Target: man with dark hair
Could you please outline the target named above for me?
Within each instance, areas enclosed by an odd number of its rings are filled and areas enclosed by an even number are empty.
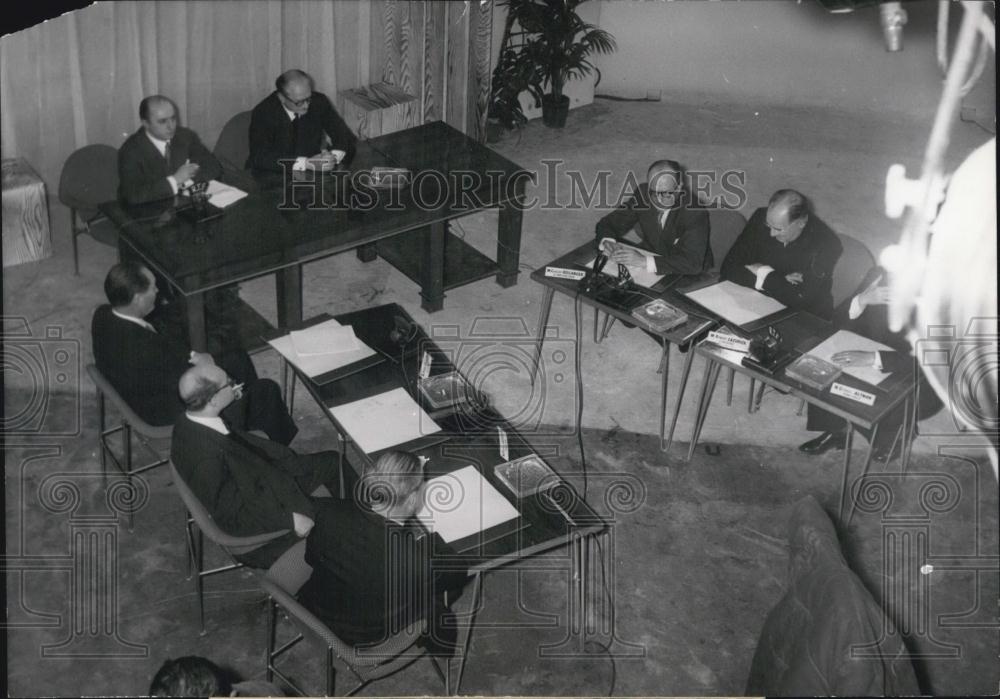
[[[315,92],[313,78],[301,70],[289,70],[279,76],[275,83],[276,90],[253,108],[249,130],[249,155],[247,166],[256,175],[283,171],[280,160],[321,157],[334,165],[336,158],[326,150],[331,147],[344,151],[347,159],[353,154],[357,139],[323,93]]]
[[[842,252],[842,245],[834,232],[810,212],[807,199],[796,190],[782,189],[773,193],[767,208],[756,209],[721,265],[721,279],[757,289],[795,310],[805,310],[827,319],[833,314],[833,302],[831,293],[833,269]]]
[[[147,268],[135,261],[125,261],[111,268],[103,285],[110,305],[101,305],[95,312],[92,322],[93,351],[97,367],[141,418],[154,426],[171,424],[184,408],[177,391],[179,377],[193,365],[220,365],[245,385],[245,397],[232,405],[225,415],[226,419],[240,428],[261,430],[283,444],[289,443],[298,431],[282,400],[279,387],[271,380],[258,378],[254,366],[245,351],[236,349],[212,354],[191,351],[187,345],[147,320],[154,307],[157,290],[155,278]]]
[[[190,183],[220,178],[222,171],[221,165],[210,151],[204,146],[194,131],[178,125],[177,106],[169,99],[161,95],[151,95],[140,102],[139,113],[142,126],[124,142],[118,152],[119,198],[128,204],[133,205],[170,198]]]
[[[600,246],[613,262],[640,267],[658,274],[695,275],[710,270],[714,263],[709,242],[710,230],[707,212],[699,208],[697,201],[688,201],[689,195],[684,189],[684,178],[681,166],[673,160],[658,160],[648,168],[647,180],[625,204],[602,218],[596,226],[596,235]],[[647,255],[617,243],[637,225],[643,247],[650,251]]]
[[[178,658],[166,660],[153,678],[148,692],[149,696],[166,697],[208,697],[231,696],[285,696],[279,689],[269,682],[258,680],[235,682],[231,675],[208,659],[200,656],[186,656]]]
[[[179,474],[223,530],[232,536],[250,536],[289,529],[288,534],[238,558],[249,566],[267,568],[300,537],[306,536],[314,525],[318,503],[311,496],[328,495],[332,492],[347,492],[356,480],[349,464],[334,451],[300,455],[282,444],[256,436],[226,422],[223,418],[232,405],[241,399],[242,386],[218,366],[199,363],[181,375],[177,389],[187,409],[175,421],[171,452],[171,458]]]

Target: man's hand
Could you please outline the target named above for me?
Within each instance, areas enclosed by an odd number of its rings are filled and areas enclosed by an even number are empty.
[[[875,366],[876,353],[869,351],[860,351],[851,350],[835,353],[830,359],[836,364],[843,367],[866,367]]]
[[[614,240],[610,238],[603,238],[600,242],[599,246],[601,251],[610,257],[618,247],[618,243]]]
[[[793,285],[797,285],[802,283],[803,279],[803,274],[799,272],[794,272],[785,276],[786,280]]]
[[[757,274],[759,270],[763,265],[757,263],[746,265],[745,264],[745,268],[750,272],[755,275]]]
[[[182,185],[190,179],[192,179],[199,169],[199,164],[188,161],[181,165],[173,175],[179,185]]]
[[[319,154],[312,156],[309,160],[314,169],[330,169],[336,166],[339,161],[338,155],[327,150],[323,150]]]
[[[205,353],[192,351],[190,356],[189,363],[195,366],[215,366],[214,358],[209,353]]]
[[[306,537],[314,526],[314,522],[310,517],[294,512],[292,513],[294,530],[297,536],[301,538]]]
[[[645,267],[645,261],[646,257],[636,249],[622,245],[617,245],[615,249],[609,255],[610,259],[616,263],[622,264],[633,267]]]

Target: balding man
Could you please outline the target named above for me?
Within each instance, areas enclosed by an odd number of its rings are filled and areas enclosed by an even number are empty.
[[[169,99],[161,95],[155,95],[143,98],[138,109],[142,127],[124,142],[118,152],[119,198],[126,203],[132,205],[171,198],[188,184],[220,178],[222,171],[221,165],[193,131],[179,125],[176,105]]]
[[[228,425],[221,415],[241,396],[241,386],[220,367],[210,364],[197,364],[181,376],[177,389],[187,409],[175,422],[171,450],[171,458],[180,475],[223,530],[232,536],[252,536],[286,529],[291,530],[284,537],[239,557],[242,562],[257,567],[269,567],[297,538],[306,536],[314,525],[319,503],[313,498],[341,492],[339,454],[333,451],[302,455],[283,445]],[[344,458],[344,493],[350,494],[357,479]]]
[[[833,269],[842,252],[842,245],[833,231],[815,216],[810,215],[807,199],[801,193],[784,188],[772,194],[768,207],[756,210],[721,265],[721,278],[761,291],[793,309],[807,311],[828,319],[832,316],[833,306],[831,291]]]
[[[314,91],[313,78],[301,70],[289,70],[279,76],[275,83],[276,90],[253,108],[249,130],[249,155],[247,166],[257,176],[283,171],[280,161],[299,157],[324,158],[331,162],[337,160],[326,150],[330,148],[345,151],[347,158],[353,154],[357,139],[324,94]]]
[[[647,182],[640,185],[637,193],[622,206],[602,218],[596,226],[596,235],[602,250],[608,254],[612,261],[635,267],[642,267],[653,273],[668,275],[696,275],[709,270],[714,265],[709,242],[709,222],[707,212],[699,208],[684,188],[684,177],[680,164],[670,160],[661,160],[653,163],[648,170]],[[648,252],[642,253],[617,243],[636,226],[643,246]]]

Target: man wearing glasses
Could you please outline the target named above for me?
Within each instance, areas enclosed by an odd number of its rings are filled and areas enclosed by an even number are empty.
[[[648,168],[647,182],[640,185],[637,193],[622,206],[602,218],[596,226],[596,235],[601,248],[613,262],[641,268],[655,274],[697,275],[713,267],[712,253],[709,244],[709,222],[707,212],[690,199],[684,188],[683,172],[679,164],[671,160],[658,160]],[[621,239],[636,227],[644,252],[620,243]]]
[[[303,71],[295,69],[282,73],[275,82],[276,90],[253,108],[249,130],[249,155],[247,166],[257,176],[283,171],[281,160],[307,158],[326,167],[336,165],[339,161],[338,154],[329,152],[331,148],[344,152],[343,158],[349,158],[353,153],[357,139],[325,95],[314,91],[313,78]]]

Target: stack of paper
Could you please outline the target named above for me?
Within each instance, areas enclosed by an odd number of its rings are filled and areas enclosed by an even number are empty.
[[[330,412],[347,433],[365,453],[371,453],[437,432],[442,430],[402,387],[363,399],[331,408]]]
[[[724,281],[685,294],[688,297],[713,313],[736,325],[745,325],[787,308],[782,303],[753,289],[739,285],[729,281]]]
[[[517,509],[491,484],[485,480],[476,468],[472,465],[427,481],[424,492],[425,502],[417,517],[430,531],[435,531],[448,543],[474,535],[519,516]]]
[[[304,373],[312,378],[374,355],[375,351],[357,339],[351,326],[343,326],[335,320],[329,320],[301,331],[293,331],[288,335],[273,340],[268,343]]]
[[[839,352],[854,350],[872,352],[893,350],[888,346],[852,332],[844,330],[839,330],[830,337],[812,349],[809,353],[831,363],[833,355]],[[876,386],[890,375],[871,366],[859,367],[848,365],[840,365],[843,372]]]
[[[246,192],[213,179],[209,182],[206,193],[209,198],[209,203],[220,208],[224,208],[242,199],[247,196]]]

